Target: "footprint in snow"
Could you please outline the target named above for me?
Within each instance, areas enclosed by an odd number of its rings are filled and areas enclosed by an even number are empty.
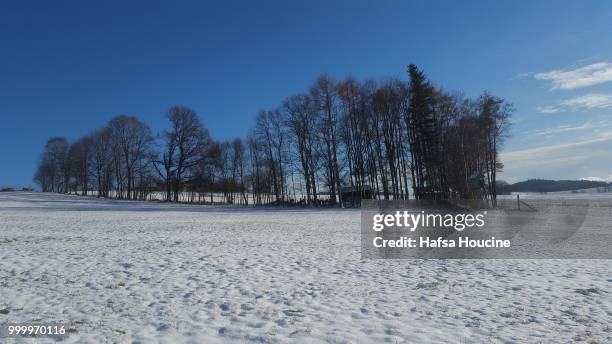
[[[287,316],[293,316],[300,317],[304,317],[304,314],[302,314],[303,311],[298,309],[294,310],[290,309],[286,310],[284,310],[283,313]]]
[[[591,294],[600,294],[600,291],[596,288],[589,288],[587,289],[576,289],[575,292],[583,295],[587,296]]]
[[[164,331],[168,331],[170,327],[168,324],[161,324],[157,327],[157,331],[164,332]]]

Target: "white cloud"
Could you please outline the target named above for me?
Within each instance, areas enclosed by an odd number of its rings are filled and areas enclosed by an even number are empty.
[[[510,160],[515,161],[527,161],[536,164],[542,163],[539,159],[547,156],[556,155],[566,156],[569,159],[573,159],[584,154],[570,154],[575,152],[583,147],[612,140],[612,132],[601,133],[597,138],[588,140],[562,144],[547,146],[533,148],[502,153],[502,157],[506,161]],[[579,152],[584,153],[584,150]]]
[[[572,98],[560,100],[556,105],[540,106],[535,109],[539,112],[548,114],[566,111],[574,111],[584,109],[588,110],[612,108],[612,94],[607,94],[593,93]]]
[[[592,129],[596,128],[595,124],[591,122],[587,122],[580,125],[562,125],[555,127],[548,128],[535,131],[535,135],[541,135],[546,136],[561,133],[583,130]]]
[[[505,152],[501,154],[501,159],[504,165],[503,178],[516,178],[521,180],[529,178],[575,179],[585,176],[607,176],[610,172],[610,161],[612,161],[612,131],[605,131],[591,139],[573,142]]]
[[[608,62],[600,62],[573,69],[562,69],[533,74],[535,79],[549,81],[552,83],[552,89],[571,90],[590,86],[612,81],[612,64]]]
[[[524,72],[526,73],[521,73],[517,74],[514,78],[516,79],[520,79],[531,78],[533,77],[535,73],[531,72]]]
[[[568,107],[583,108],[589,109],[600,108],[612,108],[612,95],[608,94],[589,94],[561,101],[560,105]]]
[[[552,113],[556,113],[562,111],[561,108],[553,106],[540,106],[535,109],[539,112],[548,114]]]

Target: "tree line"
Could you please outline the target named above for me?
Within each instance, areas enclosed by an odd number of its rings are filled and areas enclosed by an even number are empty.
[[[567,191],[573,191],[599,188],[597,189],[608,190],[612,184],[604,181],[586,180],[556,180],[534,179],[530,179],[525,181],[519,182],[512,184],[502,183],[498,183],[498,191],[509,193],[514,192],[536,192],[541,193]]]
[[[345,195],[372,196],[383,199],[436,199],[465,198],[496,199],[496,174],[504,167],[498,156],[509,129],[512,105],[500,98],[485,92],[475,100],[458,93],[449,93],[432,84],[415,64],[408,67],[409,80],[392,79],[359,81],[351,77],[339,81],[322,74],[307,91],[287,98],[278,107],[259,111],[247,138],[221,142],[213,139],[195,111],[185,106],[173,106],[167,110],[168,128],[154,135],[148,126],[133,116],[121,115],[114,118],[103,128],[95,130],[72,143],[61,137],[50,137],[41,155],[34,179],[44,192],[74,193],[143,201],[157,195],[166,201],[179,202],[244,204],[297,203],[312,205],[340,205],[347,202]]]

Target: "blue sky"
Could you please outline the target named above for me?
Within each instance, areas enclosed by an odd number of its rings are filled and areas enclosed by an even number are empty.
[[[258,110],[276,106],[287,96],[306,90],[318,74],[325,72],[339,79],[351,74],[358,78],[396,76],[406,79],[406,65],[417,63],[437,85],[475,97],[485,89],[514,103],[516,110],[510,139],[506,143],[502,157],[506,167],[502,178],[512,182],[530,178],[576,179],[581,178],[612,179],[612,2],[606,1],[367,1],[306,1],[210,2],[132,1],[114,2],[18,1],[0,4],[0,151],[1,157],[0,186],[30,186],[38,156],[48,136],[64,136],[73,140],[104,124],[113,116],[124,113],[138,116],[158,132],[166,126],[163,114],[170,105],[181,104],[195,108],[215,138],[226,139],[246,135]]]

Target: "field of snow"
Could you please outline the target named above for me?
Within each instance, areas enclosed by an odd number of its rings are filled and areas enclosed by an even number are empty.
[[[0,193],[0,322],[69,321],[79,330],[63,342],[142,342],[180,342],[203,343],[229,342],[438,343],[565,343],[569,342],[612,343],[612,262],[608,260],[367,260],[360,259],[360,216],[358,210],[292,210],[234,207],[213,207],[102,200],[92,198],[35,193]],[[0,342],[13,342],[17,340],[0,338]],[[25,343],[44,342],[24,339]]]

